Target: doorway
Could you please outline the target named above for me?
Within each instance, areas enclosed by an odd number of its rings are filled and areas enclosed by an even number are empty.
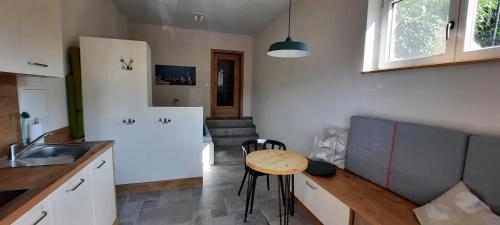
[[[235,51],[219,50],[212,49],[211,54],[211,118],[241,118],[242,116],[243,70],[244,52]]]

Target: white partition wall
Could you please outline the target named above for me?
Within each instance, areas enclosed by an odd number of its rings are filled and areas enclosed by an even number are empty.
[[[98,38],[82,37],[80,41],[81,51],[82,75],[85,129],[86,140],[115,140],[116,180],[117,184],[126,184],[176,179],[202,176],[202,137],[203,111],[202,107],[179,108],[163,107],[150,107],[151,99],[151,70],[149,45],[145,42]],[[132,58],[131,69],[123,68],[122,58],[128,64]]]

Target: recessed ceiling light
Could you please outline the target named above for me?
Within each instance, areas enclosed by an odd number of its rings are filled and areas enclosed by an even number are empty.
[[[193,14],[193,19],[195,23],[202,23],[205,19],[205,15],[198,13],[193,13],[192,16]]]

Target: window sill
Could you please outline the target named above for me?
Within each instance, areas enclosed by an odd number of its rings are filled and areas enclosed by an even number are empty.
[[[468,61],[458,62],[446,63],[438,64],[426,65],[409,67],[405,67],[386,69],[379,69],[364,71],[361,72],[361,74],[365,74],[367,75],[381,73],[399,71],[412,70],[430,68],[443,67],[461,65],[468,65],[486,63],[500,62],[500,58],[496,58],[494,59],[488,59],[482,60]]]

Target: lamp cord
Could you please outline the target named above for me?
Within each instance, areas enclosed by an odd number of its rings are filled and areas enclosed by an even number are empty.
[[[288,38],[290,38],[291,28],[291,0],[289,0],[289,16],[288,20],[289,18],[288,31]]]

